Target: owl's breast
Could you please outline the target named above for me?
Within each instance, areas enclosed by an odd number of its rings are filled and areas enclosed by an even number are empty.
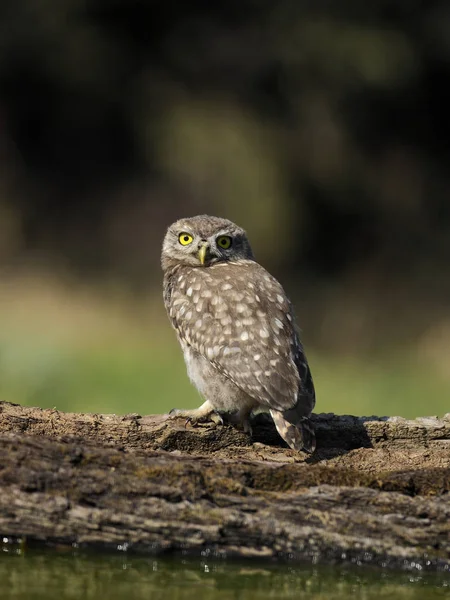
[[[254,261],[241,261],[241,263],[226,263],[203,269],[190,269],[179,273],[176,283],[172,288],[169,315],[182,343],[192,348],[218,371],[247,394],[270,407],[290,408],[296,404],[299,390],[299,374],[294,358],[299,347],[289,303],[280,284]]]
[[[191,347],[181,342],[181,344],[189,378],[204,398],[209,400],[216,411],[233,412],[240,410],[245,409],[249,412],[260,404],[258,400],[250,396],[235,384],[228,376],[223,373],[211,362]]]

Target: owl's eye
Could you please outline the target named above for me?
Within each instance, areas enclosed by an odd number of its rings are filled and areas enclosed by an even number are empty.
[[[219,236],[216,241],[218,246],[224,249],[226,249],[230,248],[232,241],[231,237],[223,235],[224,236]]]
[[[186,246],[192,243],[193,239],[193,237],[191,234],[184,232],[183,232],[179,234],[178,239],[180,244],[184,246]]]

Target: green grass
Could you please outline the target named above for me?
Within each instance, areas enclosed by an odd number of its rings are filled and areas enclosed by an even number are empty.
[[[100,293],[78,288],[65,288],[51,280],[24,280],[0,289],[0,399],[39,407],[55,407],[59,410],[120,413],[137,412],[143,414],[167,412],[172,407],[194,407],[200,404],[200,397],[187,378],[181,352],[165,315],[160,296],[137,302],[114,290]],[[412,348],[397,354],[387,350],[384,358],[375,361],[365,357],[324,356],[310,348],[308,354],[317,389],[317,412],[332,412],[362,415],[399,415],[410,417],[425,415],[441,415],[450,410],[450,378],[431,363],[427,365]]]

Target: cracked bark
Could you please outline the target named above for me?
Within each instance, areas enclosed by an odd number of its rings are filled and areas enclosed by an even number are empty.
[[[450,569],[450,417],[415,419],[314,415],[319,448],[313,456],[301,455],[285,447],[270,420],[263,414],[253,419],[253,439],[229,426],[185,428],[182,420],[170,420],[165,416],[74,414],[0,403],[0,536],[25,540],[29,544],[39,543],[121,548],[154,553],[183,551],[228,556],[325,560],[369,563],[408,568]]]

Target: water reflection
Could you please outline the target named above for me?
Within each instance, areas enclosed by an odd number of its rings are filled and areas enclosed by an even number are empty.
[[[170,558],[142,557],[121,552],[111,555],[87,553],[71,548],[48,551],[26,550],[24,544],[7,542],[0,544],[0,578],[2,590],[1,598],[5,600],[60,600],[78,599],[95,600],[105,598],[112,600],[132,599],[161,600],[245,600],[301,598],[307,600],[343,600],[348,598],[366,600],[385,598],[395,598],[425,600],[447,597],[450,593],[450,573],[422,574],[401,573],[364,568],[345,568],[341,566],[297,565],[250,562],[240,563],[207,558]]]

